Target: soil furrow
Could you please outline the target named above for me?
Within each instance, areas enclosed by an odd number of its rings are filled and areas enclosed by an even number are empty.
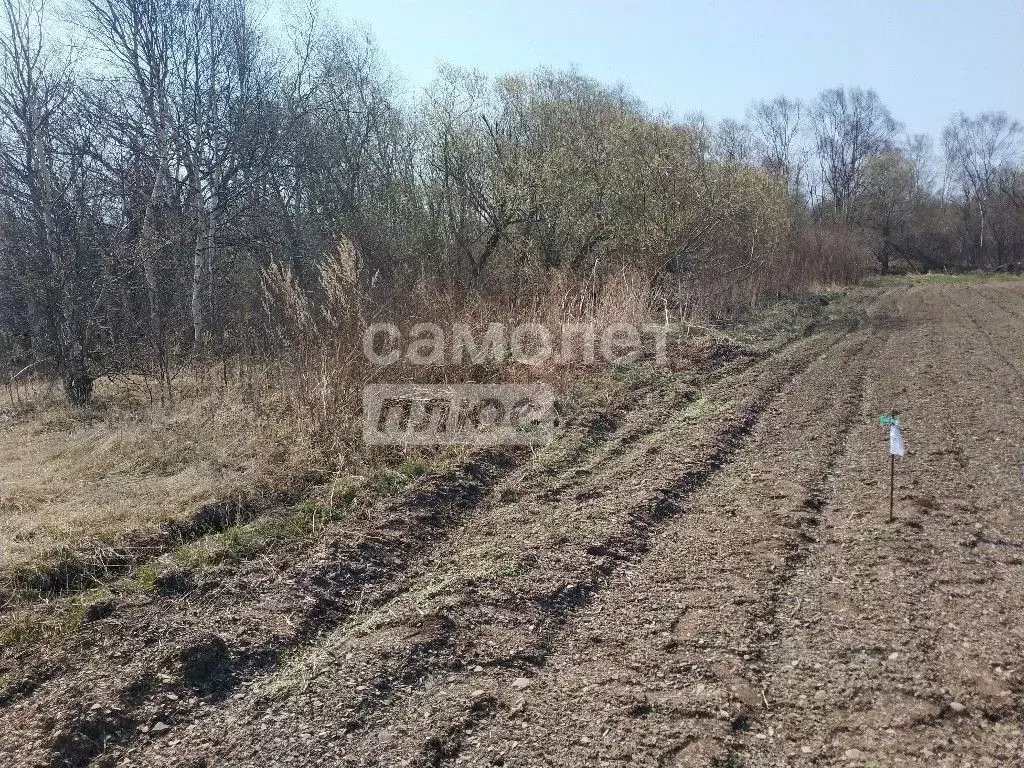
[[[75,647],[84,652],[92,645],[108,646],[101,636],[113,625],[136,626],[131,614],[143,617],[154,613],[153,602],[182,603],[171,623],[155,628],[140,620],[143,630],[118,638],[122,653],[136,662],[117,672],[102,662],[77,671],[63,663],[67,653],[48,658],[19,660],[19,668],[7,678],[2,692],[7,704],[26,699],[28,712],[38,711],[37,722],[63,721],[67,725],[53,738],[42,737],[38,745],[45,751],[50,743],[52,765],[67,765],[129,741],[155,720],[178,722],[198,717],[209,701],[180,685],[172,672],[165,681],[156,672],[179,652],[225,637],[231,654],[215,687],[215,700],[237,690],[248,690],[298,648],[325,632],[400,599],[411,587],[405,572],[411,570],[413,578],[431,568],[430,547],[455,534],[464,515],[481,511],[482,492],[522,461],[512,456],[476,456],[463,465],[468,475],[480,471],[483,484],[471,483],[475,493],[461,496],[460,470],[426,480],[433,485],[409,493],[401,504],[370,513],[368,522],[347,525],[351,531],[326,534],[315,552],[293,565],[290,560],[299,553],[286,551],[243,565],[235,572],[196,582],[187,571],[165,580],[168,594],[117,608],[115,616],[75,639]],[[587,436],[560,467],[550,466],[552,483],[577,473],[577,466],[609,444],[617,446],[625,431],[628,445],[657,427],[666,400],[629,393],[629,399],[615,411],[586,417],[580,427]],[[51,692],[75,686],[86,676],[102,682],[92,690],[92,703],[101,707],[83,714],[77,702],[62,701],[54,709]],[[262,581],[257,604],[237,616],[237,596],[251,592]],[[145,648],[155,637],[168,646],[157,659],[147,662]],[[415,676],[420,650],[416,649],[395,677]],[[387,688],[390,676],[384,675],[373,688]],[[725,374],[710,368],[704,375],[713,379]],[[208,627],[227,629],[216,636],[203,631]],[[416,566],[417,551],[426,551],[426,559]],[[178,697],[172,707],[165,702],[168,693]],[[123,700],[125,690],[132,692],[127,706]],[[272,579],[263,571],[273,563]]]
[[[619,540],[608,542],[600,553],[614,553],[616,567],[608,570],[602,577],[612,591],[622,579],[621,569],[634,570],[639,566],[651,545],[657,543],[660,525],[655,529],[633,530]],[[509,709],[515,710],[517,705],[509,701],[506,693],[511,677],[488,675],[485,667],[468,675],[470,680],[465,683],[440,674],[435,678],[445,680],[446,686],[474,685],[480,686],[477,691],[495,691],[495,697],[502,700],[505,706],[493,708],[492,714],[504,717]],[[568,623],[562,622],[555,625],[546,644],[544,655],[553,659],[535,674],[542,681],[549,677],[552,664],[558,666],[563,643],[572,642],[580,635],[577,618],[567,616]],[[687,484],[685,477],[680,480],[687,493],[668,496],[669,504],[664,510],[665,520],[662,524],[672,524],[672,519],[686,504],[687,496],[732,467],[724,461],[719,470],[696,485]],[[588,591],[573,590],[570,604],[584,610],[585,615],[590,612],[589,605],[595,601],[602,604],[606,599],[599,589]],[[445,733],[453,748],[446,760],[456,759],[464,734],[455,721],[444,725],[434,725],[433,729]],[[398,750],[386,752],[380,759],[380,765],[396,764],[415,756],[415,742],[403,744]],[[643,717],[648,706],[642,700],[626,708],[636,711],[636,717]],[[408,706],[402,721],[415,721],[416,703],[414,699]],[[695,719],[714,719],[716,714],[695,711],[692,715]],[[743,439],[758,425],[752,422],[743,429]],[[474,754],[466,759],[472,764],[483,760],[483,756]],[[474,730],[481,727],[481,721],[477,720],[470,723]],[[767,409],[778,394],[772,393],[770,400],[764,404]],[[472,697],[472,691],[464,688],[460,695]],[[743,449],[741,442],[735,445],[737,451]]]
[[[652,457],[647,447],[634,442],[630,460],[639,465],[635,474],[646,473],[646,488],[637,501],[614,491],[625,503],[607,519],[612,528],[595,528],[591,534],[577,528],[557,546],[543,550],[524,545],[541,532],[550,543],[550,532],[522,529],[508,552],[468,567],[457,559],[474,553],[473,540],[483,542],[493,536],[492,519],[515,520],[508,513],[517,508],[528,513],[523,522],[549,524],[558,520],[557,513],[528,514],[547,482],[523,495],[503,485],[494,496],[512,496],[509,506],[493,505],[454,540],[454,564],[435,570],[392,603],[356,624],[349,623],[282,672],[272,687],[287,691],[287,704],[279,708],[273,700],[260,706],[292,723],[323,721],[327,705],[340,719],[353,721],[351,732],[309,736],[309,742],[343,760],[345,746],[370,733],[376,739],[381,722],[396,722],[395,702],[424,694],[435,676],[480,668],[511,678],[543,660],[548,637],[564,622],[564,616],[586,602],[614,567],[615,558],[599,554],[619,524],[638,532],[656,525],[666,496],[690,488],[722,464],[740,436],[757,422],[754,416],[786,381],[821,351],[821,340],[811,340],[783,353],[767,368],[749,371],[751,394],[737,404],[728,399],[709,405],[710,392],[669,421],[697,443],[683,443]],[[410,733],[412,754],[434,754],[435,739],[451,743],[466,712],[475,712],[473,701],[458,704],[458,717],[444,717],[436,727],[420,724]],[[273,747],[260,739],[230,746],[211,746],[238,764],[259,763]],[[578,516],[580,502],[571,498],[560,505]],[[658,475],[667,476],[664,484],[650,483],[650,472],[658,467]],[[606,507],[613,504],[602,489],[594,503]],[[248,716],[226,710],[218,719]],[[674,464],[679,468],[676,478],[665,470]],[[601,483],[601,472],[584,483]],[[714,428],[710,433],[694,428],[699,424]],[[500,627],[501,642],[492,639]],[[722,396],[735,388],[722,386]]]
[[[414,564],[418,555],[448,533],[463,515],[475,508],[497,480],[520,462],[517,453],[489,451],[474,456],[451,472],[430,478],[399,502],[386,504],[374,514],[377,519],[345,535],[338,532],[322,541],[317,552],[291,568],[284,554],[269,575],[265,572],[268,561],[248,564],[226,581],[195,582],[183,571],[171,594],[116,607],[111,615],[77,635],[68,651],[89,655],[92,661],[84,670],[55,664],[48,656],[18,658],[19,668],[6,678],[7,706],[21,698],[28,701],[0,713],[0,724],[10,715],[23,719],[27,713],[43,736],[38,742],[46,763],[54,766],[84,764],[96,755],[138,735],[137,730],[160,718],[165,722],[191,718],[197,710],[224,697],[279,664],[284,654],[357,613],[394,598],[394,580]],[[181,659],[197,653],[210,655],[206,682],[195,686],[182,671]],[[154,601],[174,602],[178,607],[169,622],[152,621]],[[68,698],[67,690],[89,691],[87,699]],[[245,611],[238,606],[244,594],[255,598]],[[64,723],[55,733],[48,722]],[[0,734],[0,756],[7,746]],[[127,632],[110,632],[115,627],[126,627]],[[13,738],[14,731],[0,731]]]
[[[744,766],[881,764],[964,765],[1014,765],[1020,759],[1022,742],[1014,713],[1019,711],[1020,686],[1015,663],[1022,645],[1006,610],[1024,599],[1018,566],[973,542],[994,529],[1011,540],[1021,528],[1024,459],[1012,400],[994,401],[983,394],[990,388],[1012,392],[1016,375],[988,342],[972,343],[979,335],[971,320],[978,309],[962,310],[959,301],[934,302],[934,291],[918,289],[907,295],[904,310],[918,322],[894,334],[869,366],[864,402],[872,416],[898,406],[906,427],[910,453],[897,469],[897,524],[887,524],[888,483],[884,431],[866,421],[854,428],[836,477],[837,503],[826,510],[822,538],[783,598],[787,623],[776,652],[780,662],[767,727],[758,738],[744,738]]]
[[[858,291],[860,325],[838,324],[760,355],[719,343],[715,358],[672,372],[633,368],[612,373],[591,409],[576,413],[558,442],[534,454],[482,453],[445,473],[429,475],[409,493],[330,525],[317,537],[286,541],[212,568],[169,570],[148,590],[125,590],[95,604],[83,626],[61,641],[0,650],[0,765],[233,766],[657,766],[662,768],[866,765],[1024,765],[1021,713],[1024,709],[1024,610],[1024,434],[1021,430],[1019,286],[1011,283],[952,283],[917,279],[883,290]],[[877,415],[899,410],[911,452],[896,464],[896,523],[888,523],[889,443]]]
[[[525,735],[522,743],[500,755],[506,765],[560,765],[575,760],[587,763],[605,760],[633,765],[691,765],[697,760],[726,759],[733,730],[747,728],[762,704],[762,695],[746,668],[757,655],[757,637],[764,634],[764,621],[770,610],[774,570],[784,568],[787,554],[800,538],[799,527],[805,516],[806,487],[791,477],[765,494],[762,484],[745,476],[750,457],[764,454],[765,440],[788,428],[806,440],[802,430],[780,423],[780,415],[792,416],[786,403],[802,399],[817,419],[834,405],[826,395],[816,406],[803,396],[826,364],[837,370],[858,351],[855,343],[838,355],[831,352],[794,380],[772,404],[755,431],[753,442],[745,445],[710,485],[689,502],[658,538],[651,555],[616,576],[613,587],[565,631],[565,646],[558,647],[518,712],[514,702],[489,729],[474,737],[476,743],[466,759],[471,764],[484,764],[489,746],[514,743],[517,729]],[[746,510],[716,514],[711,511],[724,498],[743,499],[743,485],[770,501],[760,522]],[[645,678],[645,669],[659,669],[657,679]],[[822,472],[812,460],[807,475]]]

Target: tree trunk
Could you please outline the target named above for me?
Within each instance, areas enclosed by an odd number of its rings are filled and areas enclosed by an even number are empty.
[[[205,244],[201,228],[197,227],[194,247],[193,270],[191,292],[191,307],[194,343],[193,354],[197,360],[202,356],[205,331],[205,319],[203,301],[203,294],[205,258]]]
[[[91,398],[93,386],[93,379],[83,368],[77,369],[66,377],[63,382],[65,395],[69,403],[76,406],[86,406]]]

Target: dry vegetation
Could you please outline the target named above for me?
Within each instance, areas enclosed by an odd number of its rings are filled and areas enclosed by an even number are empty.
[[[584,364],[581,349],[559,349],[572,359],[543,365],[448,363],[425,368],[399,363],[383,371],[367,363],[362,352],[362,319],[343,278],[326,269],[320,275],[321,298],[315,307],[286,274],[267,274],[266,292],[279,311],[279,327],[288,331],[287,351],[270,364],[227,363],[213,368],[179,370],[170,385],[135,375],[98,379],[89,406],[71,406],[52,383],[28,377],[7,391],[8,402],[1,406],[3,436],[0,445],[0,548],[5,572],[48,572],[70,561],[95,565],[98,573],[142,561],[168,543],[151,540],[165,523],[190,519],[209,507],[246,509],[217,526],[250,519],[285,499],[300,496],[331,506],[336,495],[390,478],[392,486],[420,473],[422,466],[451,456],[456,450],[369,449],[361,444],[361,387],[384,375],[389,381],[427,378],[434,381],[546,380],[569,392],[583,369],[601,370],[601,363]],[[643,324],[654,311],[640,279],[625,272],[594,296],[592,287],[553,279],[545,296],[523,307],[462,298],[422,284],[413,290],[405,306],[421,322],[435,322],[447,328],[458,321],[479,330],[499,316],[508,324],[535,322],[558,328],[562,322]]]
[[[944,179],[928,137],[907,135],[874,90],[828,88],[809,104],[782,97],[752,103],[745,122],[657,113],[621,86],[610,87],[576,72],[540,70],[495,78],[442,65],[432,85],[413,97],[402,92],[372,38],[305,7],[273,29],[242,0],[69,0],[51,7],[36,0],[3,0],[0,23],[0,349],[12,384],[28,371],[59,382],[68,400],[84,405],[99,378],[143,377],[166,401],[187,371],[214,367],[275,368],[309,388],[327,373],[334,382],[358,368],[349,341],[367,320],[389,319],[406,324],[435,317],[575,317],[602,322],[601,296],[617,319],[653,310],[675,322],[702,321],[878,271],[947,267],[1013,268],[1020,262],[1024,225],[1019,125],[1003,114],[956,115],[943,135]],[[80,39],[69,39],[52,16],[72,16]]]
[[[136,530],[192,514],[208,503],[258,497],[260,490],[287,486],[296,475],[309,471],[308,449],[276,414],[259,413],[240,395],[238,385],[200,395],[184,394],[174,406],[144,403],[107,381],[100,381],[95,403],[87,408],[74,407],[46,392],[33,393],[19,406],[4,408],[0,460],[0,515],[5,568],[23,566],[35,558],[50,559],[64,551],[82,550],[84,540],[101,551]]]
[[[590,407],[613,408],[624,393],[618,375],[603,362],[585,363],[580,348],[560,349],[571,358],[542,365],[453,363],[426,367],[398,364],[383,371],[365,363],[348,293],[335,288],[324,293],[316,313],[286,278],[267,289],[290,314],[285,326],[306,343],[293,345],[273,366],[226,365],[197,372],[182,370],[171,387],[134,376],[99,380],[90,406],[70,406],[55,388],[40,381],[12,389],[3,407],[0,465],[2,581],[20,591],[78,589],[116,577],[179,545],[191,545],[185,559],[208,558],[226,542],[201,537],[269,516],[298,516],[288,535],[307,536],[354,497],[396,490],[428,469],[458,457],[465,449],[368,448],[361,443],[360,387],[386,374],[388,380],[473,381],[547,381],[557,386],[565,415]],[[517,307],[478,300],[470,302],[423,287],[409,297],[414,316],[448,327],[458,321],[479,329],[498,315],[510,322],[642,323],[661,314],[639,278],[624,272],[594,295],[592,285],[554,280],[543,300]],[[670,325],[672,365],[714,354],[715,348],[772,348],[802,334],[827,311],[828,295],[815,299],[777,304],[768,312],[753,312],[720,329],[692,322]],[[280,533],[276,524],[252,532],[252,548]],[[217,519],[199,530],[189,529],[205,512],[216,510]],[[648,377],[643,361],[625,370],[628,377]],[[849,310],[829,322],[857,322]],[[329,287],[337,275],[323,274],[321,283]]]

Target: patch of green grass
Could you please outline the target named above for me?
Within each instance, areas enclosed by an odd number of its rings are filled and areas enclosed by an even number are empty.
[[[398,472],[411,479],[416,479],[427,473],[430,469],[430,465],[428,461],[421,457],[412,457],[404,460],[398,469]]]
[[[30,608],[13,612],[5,616],[0,627],[0,645],[11,646],[30,646],[48,640],[70,636],[84,623],[91,601],[82,596],[76,596],[58,602],[42,610]]]
[[[359,487],[355,485],[347,485],[336,491],[333,495],[334,505],[346,507],[355,502],[359,495]]]
[[[261,550],[278,543],[310,536],[328,525],[345,519],[357,508],[372,504],[375,500],[399,493],[432,468],[424,458],[406,458],[395,468],[385,467],[377,470],[364,477],[349,476],[344,485],[332,489],[324,499],[307,499],[282,512],[228,528],[177,548],[171,556],[178,563],[189,568],[200,568],[227,562],[238,562],[250,558]]]
[[[869,288],[883,288],[901,285],[906,285],[910,283],[910,278],[906,275],[873,275],[860,280],[859,285]]]
[[[928,273],[910,276],[910,282],[928,284],[978,284],[994,282],[1005,282],[1021,280],[1021,276],[1003,272],[971,272],[969,273]]]
[[[658,384],[664,380],[667,374],[662,368],[646,363],[639,364],[623,364],[617,365],[612,369],[611,376],[612,380],[622,383],[629,390],[637,390]]]
[[[372,473],[367,479],[360,495],[365,496],[384,496],[396,493],[408,484],[409,477],[401,472],[387,468],[383,468]]]
[[[1010,282],[1024,279],[1021,275],[1003,272],[972,271],[974,272],[931,272],[920,274],[914,274],[875,276],[869,277],[860,282],[862,286],[874,288],[882,288],[903,285],[926,284],[981,284],[993,282]]]
[[[137,586],[144,591],[149,592],[154,591],[159,573],[159,569],[155,563],[144,563],[136,568],[134,574],[134,581]]]
[[[227,562],[239,562],[246,559],[275,542],[299,538],[312,530],[312,517],[310,508],[279,517],[262,519],[245,524],[229,527],[218,533],[209,535],[197,541],[182,546],[172,552],[172,558],[178,563],[188,568],[196,569]]]
[[[729,334],[725,339],[751,350],[770,350],[823,329],[854,330],[864,318],[863,308],[843,300],[848,295],[843,291],[832,290],[779,301],[765,308],[754,308],[737,314],[721,325]]]
[[[67,635],[72,633],[78,629],[85,621],[90,603],[80,598],[71,601],[58,615],[58,631],[63,635]]]
[[[0,628],[0,645],[9,646],[20,646],[31,645],[42,639],[45,635],[45,627],[40,617],[31,611],[15,613],[6,617],[4,624]]]
[[[349,512],[349,507],[356,499],[355,493],[346,489],[335,497],[335,503],[331,505],[315,501],[306,501],[296,505],[295,510],[296,514],[281,519],[281,528],[286,534],[289,530],[296,529],[300,532],[305,529],[307,522],[311,528],[342,519]]]
[[[313,534],[327,525],[344,519],[359,500],[358,491],[347,488],[336,495],[334,505],[312,500],[302,501],[284,513],[233,526],[177,548],[171,556],[178,563],[189,568],[200,568],[227,562],[239,562],[276,543],[299,539]]]

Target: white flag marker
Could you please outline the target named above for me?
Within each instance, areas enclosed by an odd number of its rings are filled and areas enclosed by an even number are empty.
[[[900,426],[899,420],[894,418],[890,424],[889,440],[890,442],[890,453],[895,456],[905,457],[906,453],[906,447]]]
[[[889,427],[890,467],[890,509],[889,518],[891,523],[894,519],[894,496],[895,474],[895,456],[905,457],[907,451],[901,428],[901,424],[894,411],[892,414],[885,414],[880,417],[880,424]]]

